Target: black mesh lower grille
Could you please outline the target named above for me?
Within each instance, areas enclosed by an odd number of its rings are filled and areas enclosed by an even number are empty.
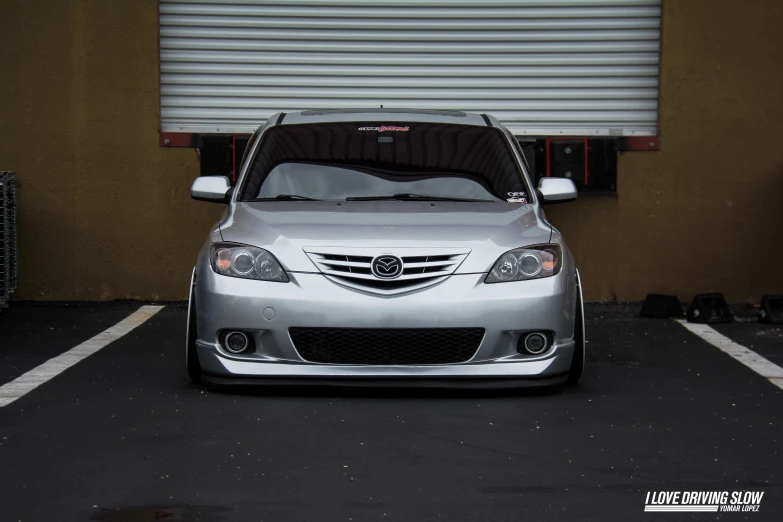
[[[385,365],[442,364],[460,363],[470,360],[477,350],[484,336],[484,328],[393,329],[314,328],[295,327],[288,330],[294,344],[301,357],[310,362],[338,364]]]

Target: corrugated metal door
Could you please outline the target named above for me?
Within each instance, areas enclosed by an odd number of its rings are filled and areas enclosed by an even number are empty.
[[[267,0],[160,0],[161,131],[168,132],[250,132],[275,112],[307,109],[372,107],[450,109],[493,113],[517,135],[656,135],[660,8],[660,0]]]

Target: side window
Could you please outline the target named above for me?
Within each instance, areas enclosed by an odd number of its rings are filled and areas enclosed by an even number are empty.
[[[238,166],[237,177],[238,177],[242,169],[245,165],[251,150],[257,141],[260,134],[259,130],[255,130],[257,131],[252,135],[248,141],[243,153],[241,160]]]
[[[513,142],[516,149],[522,159],[524,165],[527,171],[529,176],[534,176],[534,173],[531,171],[530,164],[524,150],[518,140],[509,131],[509,136]]]
[[[522,160],[524,168],[526,170],[531,183],[533,183],[533,190],[537,183],[536,175],[534,171],[534,150],[528,150],[528,154],[526,154],[525,149],[511,132],[507,130],[507,135],[513,143],[516,150],[519,154]],[[530,158],[533,159],[532,165]]]

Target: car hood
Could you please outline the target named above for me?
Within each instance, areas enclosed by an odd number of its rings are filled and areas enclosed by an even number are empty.
[[[238,203],[219,226],[224,241],[240,243],[261,247],[273,253],[288,271],[314,272],[318,271],[303,249],[332,247],[383,248],[388,253],[402,255],[408,247],[419,249],[449,247],[470,250],[469,254],[456,273],[487,272],[502,253],[517,247],[549,242],[552,227],[538,216],[534,205],[511,205],[503,203],[421,202],[413,201],[360,201],[338,203],[327,201],[282,201],[257,203]]]

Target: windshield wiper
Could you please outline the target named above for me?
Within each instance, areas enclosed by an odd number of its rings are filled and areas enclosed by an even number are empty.
[[[256,198],[247,200],[243,200],[249,202],[272,201],[321,201],[317,199],[299,195],[287,194],[280,194],[275,197],[271,198]]]
[[[468,202],[495,202],[492,200],[459,198],[423,195],[408,193],[398,193],[390,196],[369,196],[347,197],[345,201],[379,201],[386,200],[409,201],[445,201]]]

